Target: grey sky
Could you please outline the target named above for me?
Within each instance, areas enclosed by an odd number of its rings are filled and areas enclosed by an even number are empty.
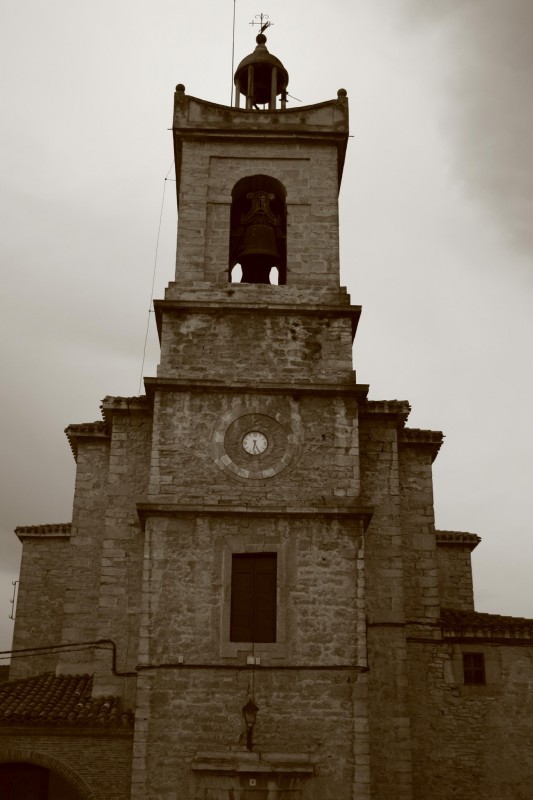
[[[531,505],[533,429],[530,421],[532,320],[532,166],[533,4],[528,0],[371,0],[290,1],[266,0],[263,6],[237,0],[236,61],[252,50],[255,36],[248,24],[256,12],[269,13],[274,23],[267,45],[287,65],[290,94],[308,104],[332,98],[341,85],[349,91],[352,134],[341,193],[341,270],[354,302],[364,306],[354,354],[358,380],[371,385],[371,398],[406,398],[414,405],[410,425],[444,430],[447,438],[434,467],[437,527],[478,532],[484,539],[473,556],[478,609],[533,617],[531,589]],[[138,387],[164,177],[172,163],[171,118],[174,85],[183,81],[189,94],[226,104],[230,97],[232,0],[184,5],[168,0],[96,0],[89,5],[78,0],[20,0],[0,7],[2,273],[2,459],[0,553],[0,632],[4,646],[10,645],[9,599],[20,556],[14,526],[70,520],[74,464],[62,429],[69,423],[99,419],[99,401],[107,394],[134,395]],[[154,296],[159,297],[173,275],[176,211],[173,182],[167,182]],[[154,375],[159,351],[152,326],[145,375]]]
[[[442,120],[451,145],[455,170],[465,190],[486,206],[508,237],[510,242],[523,247],[526,254],[531,252],[533,245],[533,135],[533,104],[530,99],[533,82],[533,4],[528,0],[482,0],[451,0],[447,2],[428,3],[423,0],[410,0],[404,20],[415,35],[439,39],[454,56],[440,67],[440,88],[444,95],[446,119]]]

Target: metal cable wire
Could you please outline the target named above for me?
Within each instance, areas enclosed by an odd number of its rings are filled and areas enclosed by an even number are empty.
[[[166,189],[166,183],[168,179],[168,176],[174,165],[174,159],[164,179],[163,191],[161,204],[156,242],[152,280],[146,330],[143,352],[139,383],[137,396],[140,396],[141,392],[142,383],[146,353],[147,342],[149,333],[150,320],[150,316],[152,312],[152,307],[154,290],[158,255],[159,244]]]

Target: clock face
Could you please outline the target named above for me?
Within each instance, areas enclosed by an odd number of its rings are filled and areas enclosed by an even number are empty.
[[[251,407],[239,403],[221,415],[213,433],[212,445],[215,462],[219,468],[228,474],[242,480],[259,481],[273,478],[288,467],[296,453],[301,440],[299,416],[287,414],[277,406],[273,410],[267,405],[265,409],[257,398]]]
[[[268,446],[268,439],[261,431],[250,431],[244,435],[242,442],[242,446],[246,453],[253,455],[260,455],[265,452]]]

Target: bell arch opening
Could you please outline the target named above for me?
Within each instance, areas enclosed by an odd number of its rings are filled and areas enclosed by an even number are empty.
[[[285,284],[287,271],[286,262],[286,238],[287,224],[286,189],[280,181],[267,175],[260,174],[243,178],[233,186],[230,219],[230,232],[228,274],[228,281],[258,284]],[[239,281],[240,269],[243,275]]]

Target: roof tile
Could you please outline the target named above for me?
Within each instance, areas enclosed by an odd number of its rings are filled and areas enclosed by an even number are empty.
[[[40,535],[47,536],[64,536],[70,534],[71,530],[71,522],[67,523],[62,523],[44,524],[25,526],[18,526],[15,530],[16,535],[27,535],[36,536]]]
[[[466,635],[466,631],[471,631],[477,635],[490,635],[505,634],[517,637],[531,638],[533,634],[533,619],[485,613],[483,612],[469,611],[441,608],[441,622],[445,631],[460,631]]]
[[[122,710],[120,699],[112,696],[93,698],[92,693],[93,678],[89,675],[55,675],[51,672],[33,677],[0,684],[0,725],[22,725],[89,726],[130,728],[133,724],[133,712]]]

